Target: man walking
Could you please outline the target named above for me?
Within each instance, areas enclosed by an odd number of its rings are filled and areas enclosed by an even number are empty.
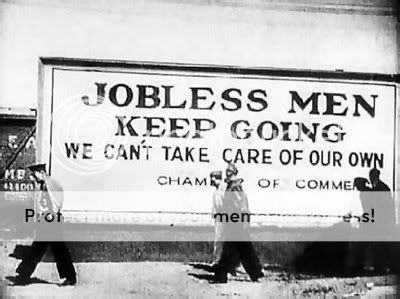
[[[222,182],[222,171],[214,171],[210,173],[210,185],[215,187],[215,190],[213,194],[212,203],[212,211],[211,215],[214,221],[215,235],[214,235],[213,258],[213,264],[215,265],[220,254],[222,249],[222,244],[221,246],[222,238],[222,224],[215,215],[217,215],[222,212],[222,203],[224,192],[224,185]]]
[[[249,275],[252,281],[256,281],[260,278],[264,276],[261,267],[259,259],[251,242],[249,216],[246,221],[241,221],[237,223],[232,223],[228,222],[223,224],[223,232],[224,240],[222,253],[215,270],[215,282],[227,283],[227,274],[232,271],[241,263],[246,271]],[[226,173],[226,179],[227,185],[223,200],[223,213],[227,214],[229,219],[234,214],[250,216],[248,201],[247,197],[242,188],[242,180],[237,178],[238,170],[234,164],[229,163]]]
[[[48,241],[34,241],[31,246],[29,254],[23,258],[16,270],[18,274],[15,281],[15,285],[24,285],[29,283],[30,277],[38,264],[42,259],[45,254],[48,247],[50,247],[53,253],[59,275],[61,279],[65,279],[60,286],[76,285],[76,274],[70,254],[69,250],[64,242]],[[35,186],[38,191],[35,198],[36,214],[37,217],[52,214],[55,220],[60,214],[63,202],[63,191],[60,185],[54,180],[46,174],[46,164],[37,164],[28,167],[33,174],[35,181]],[[55,234],[59,235],[61,231],[57,229],[57,224],[53,223],[41,223],[42,227],[37,230],[37,237],[45,239],[51,239],[52,235],[45,234]]]

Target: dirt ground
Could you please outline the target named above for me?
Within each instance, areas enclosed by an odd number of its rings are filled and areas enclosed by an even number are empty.
[[[61,297],[65,298],[78,297],[93,298],[128,297],[168,297],[172,296],[187,297],[246,297],[255,298],[278,297],[303,298],[318,297],[331,298],[335,297],[374,298],[378,296],[387,295],[395,297],[395,276],[360,277],[338,278],[314,277],[291,272],[272,265],[264,265],[265,278],[256,283],[250,282],[247,275],[240,270],[236,277],[231,276],[227,284],[216,284],[211,282],[212,274],[205,263],[148,262],[120,262],[116,263],[98,262],[85,263],[81,262],[75,264],[78,276],[78,285],[71,287],[60,287],[57,271],[54,263],[44,262],[39,265],[34,274],[31,283],[26,286],[12,286],[12,278],[15,274],[15,269],[19,261],[9,256],[13,251],[13,246],[2,244],[0,255],[0,297],[5,298],[34,297]],[[369,289],[366,283],[374,283],[373,287]]]

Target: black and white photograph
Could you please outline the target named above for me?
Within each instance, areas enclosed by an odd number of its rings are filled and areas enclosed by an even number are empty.
[[[400,296],[400,169],[400,3],[395,0],[0,0],[0,298],[169,298],[396,298]]]

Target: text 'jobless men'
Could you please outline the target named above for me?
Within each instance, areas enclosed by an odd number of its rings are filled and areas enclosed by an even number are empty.
[[[271,100],[266,89],[258,89],[244,90],[237,88],[229,88],[217,91],[210,87],[189,87],[185,89],[181,88],[174,93],[176,87],[171,85],[140,85],[130,86],[121,82],[110,87],[106,83],[94,82],[96,98],[90,98],[87,94],[81,97],[84,104],[93,107],[101,105],[106,98],[114,107],[132,107],[132,112],[136,109],[161,109],[218,111],[226,113],[244,110],[247,113],[239,115],[250,118],[252,113],[268,112]],[[327,142],[335,143],[343,140],[346,134],[342,126],[337,123],[323,124],[316,122],[307,125],[302,122],[264,120],[256,124],[246,119],[238,119],[231,124],[230,131],[233,138],[240,139],[258,138],[267,141],[273,140],[302,142],[305,135],[309,141],[316,142],[321,139]],[[304,112],[313,115],[347,117],[345,116],[358,117],[365,116],[375,118],[375,105],[378,95],[368,95],[337,93],[318,91],[300,95],[298,91],[288,90],[287,115]],[[145,116],[122,115],[115,116],[117,121],[116,136],[131,136],[185,138],[204,138],[206,133],[215,129],[217,125],[213,119],[207,118],[176,118]],[[274,99],[281,101],[284,105],[283,99]]]

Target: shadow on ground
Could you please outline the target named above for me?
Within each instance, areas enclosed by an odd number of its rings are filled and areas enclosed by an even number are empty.
[[[31,277],[27,282],[27,284],[52,284],[56,285],[58,283],[53,282],[45,281],[47,280],[40,279],[36,277]],[[14,284],[16,282],[17,276],[6,276],[5,278],[9,281]]]
[[[301,273],[316,276],[320,275],[327,276],[344,277],[360,275],[379,275],[391,273],[400,273],[400,242],[273,242],[255,242],[254,246],[256,250],[265,269],[271,271],[288,271],[294,273]],[[211,265],[207,264],[211,262],[213,247],[212,242],[70,242],[68,243],[74,262],[119,262],[152,261],[193,262],[189,264],[196,269],[212,272]],[[17,245],[9,256],[21,260],[28,252],[31,246]],[[53,258],[49,249],[43,262],[52,262]],[[373,271],[365,271],[365,265],[374,267]]]
[[[400,242],[313,242],[308,245],[300,256],[295,259],[292,266],[295,271],[308,274],[340,277],[357,276],[371,276],[398,273],[400,269]]]

